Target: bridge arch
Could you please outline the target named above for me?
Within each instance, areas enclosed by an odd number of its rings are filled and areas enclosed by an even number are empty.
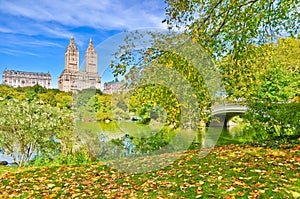
[[[220,118],[221,121],[224,121],[224,124],[220,124],[218,125],[223,125],[223,127],[226,127],[229,120],[235,116],[239,115],[243,115],[247,110],[248,109],[246,105],[236,104],[224,104],[222,105],[217,105],[212,107],[212,116]]]

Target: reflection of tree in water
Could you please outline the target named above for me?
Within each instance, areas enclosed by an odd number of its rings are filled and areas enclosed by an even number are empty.
[[[102,131],[99,136],[100,144],[100,150],[98,156],[101,159],[112,159],[121,157],[140,156],[154,154],[158,153],[171,152],[174,148],[171,146],[167,146],[170,142],[174,136],[174,133],[175,132],[163,129],[158,132],[152,132],[152,136],[146,137],[134,137],[127,133],[122,137],[109,140]],[[165,150],[160,150],[163,149]]]
[[[124,148],[124,154],[127,158],[127,156],[131,156],[133,152],[134,148],[135,150],[135,146],[132,142],[133,137],[130,137],[129,134],[125,134],[125,136],[123,140]]]

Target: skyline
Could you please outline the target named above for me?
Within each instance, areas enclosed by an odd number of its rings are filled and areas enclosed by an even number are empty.
[[[4,69],[37,72],[50,72],[52,79],[52,87],[57,88],[57,81],[58,77],[64,69],[64,60],[65,52],[72,36],[74,36],[76,45],[80,53],[80,67],[82,70],[85,51],[91,38],[98,55],[98,69],[99,73],[102,78],[102,84],[113,79],[109,74],[108,64],[109,55],[116,49],[117,45],[111,46],[108,41],[114,38],[115,40],[120,38],[125,30],[132,30],[144,28],[159,28],[166,29],[166,25],[161,22],[164,18],[164,4],[163,0],[146,1],[130,0],[125,2],[120,0],[104,0],[97,2],[90,0],[81,2],[70,0],[62,1],[49,1],[38,2],[33,0],[27,1],[16,0],[13,4],[11,1],[1,0],[0,5],[0,67],[1,75]],[[2,74],[0,78],[2,84]]]

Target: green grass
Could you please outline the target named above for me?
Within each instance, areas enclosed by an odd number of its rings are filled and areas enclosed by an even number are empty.
[[[178,153],[142,157],[134,159],[122,159],[105,163],[101,162],[88,164],[34,167],[23,168],[0,166],[0,198],[122,198],[272,198],[300,198],[300,150],[299,141],[288,144],[282,143],[275,147],[271,144],[272,149],[258,145],[249,146],[244,144],[247,140],[239,134],[232,138],[232,132],[224,131],[220,133],[220,129],[211,129],[207,135],[207,142],[211,142],[220,135],[215,147],[205,156],[206,150],[191,150],[184,153],[177,159]],[[102,124],[101,129],[106,132],[116,132],[114,123]],[[95,125],[80,124],[85,128],[89,129],[93,132],[98,133],[99,127]],[[121,172],[128,169],[136,173]],[[128,129],[136,127],[128,125]],[[141,129],[147,127],[141,125]],[[175,158],[174,162],[170,161]]]
[[[14,172],[19,170],[20,168],[13,166],[6,166],[0,165],[0,174],[4,173],[5,172]]]
[[[29,169],[13,170],[1,174],[0,185],[0,198],[5,198],[9,196],[16,198],[24,198],[28,197],[39,198],[47,197],[52,198],[160,198],[274,198],[295,198],[299,197],[300,183],[300,145],[283,146],[279,149],[275,149],[237,145],[227,145],[214,148],[208,155],[201,159],[201,150],[189,151],[185,153],[178,159],[166,167],[158,170],[144,173],[138,173],[139,170],[138,165],[142,160],[132,161],[125,160],[118,163],[128,168],[136,168],[136,173],[126,173],[115,170],[100,163],[96,163],[84,165],[53,166],[51,167],[40,167]],[[143,165],[146,165],[155,162],[159,164],[165,162],[173,154],[154,156],[143,159]]]

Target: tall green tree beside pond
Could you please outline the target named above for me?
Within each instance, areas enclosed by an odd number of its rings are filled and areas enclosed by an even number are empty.
[[[201,45],[206,53],[216,60],[226,60],[227,64],[220,66],[220,72],[224,75],[223,78],[227,93],[231,99],[240,98],[246,98],[251,97],[255,88],[252,86],[259,81],[259,77],[253,77],[253,68],[249,68],[249,65],[253,65],[257,56],[258,46],[267,43],[274,42],[277,37],[284,32],[296,36],[299,32],[299,14],[298,10],[300,3],[295,0],[284,0],[280,1],[258,0],[251,1],[245,0],[239,1],[217,0],[207,0],[203,1],[191,0],[165,0],[166,6],[166,17],[165,21],[170,29],[179,29],[184,31],[183,35],[187,35],[191,40]],[[154,60],[159,63],[180,71],[196,91],[196,95],[199,105],[201,120],[207,120],[208,114],[204,115],[202,114],[209,112],[209,108],[214,99],[205,98],[208,94],[203,86],[203,82],[199,76],[206,80],[205,75],[197,73],[189,63],[191,57],[195,58],[200,56],[203,51],[198,49],[192,48],[195,45],[190,45],[191,49],[186,49],[187,54],[182,57],[178,56],[178,52],[169,50],[166,46],[177,42],[180,43],[180,38],[163,36],[158,36],[152,33],[153,40],[147,43],[151,45],[142,52],[141,59],[137,60],[135,54],[134,47],[139,46],[138,42],[150,36],[142,33],[125,39],[126,45],[120,47],[120,51],[116,53],[117,63],[111,63],[114,69],[115,75],[124,74],[130,69],[136,67],[139,72],[138,66],[149,63]],[[149,93],[145,92],[143,101],[149,100]],[[170,95],[166,92],[165,99],[167,101]],[[168,121],[178,123],[178,120]],[[161,43],[165,42],[165,46]],[[154,104],[157,102],[150,102]],[[172,79],[169,75],[168,78]]]
[[[203,1],[189,0],[180,1],[178,0],[166,0],[166,22],[170,28],[179,28],[185,30],[191,37],[199,42],[212,56],[221,61],[218,63],[222,74],[227,94],[229,99],[243,98],[246,99],[267,97],[272,98],[272,94],[275,96],[273,100],[286,100],[292,97],[290,83],[299,93],[299,85],[295,86],[299,80],[299,55],[299,41],[295,39],[299,34],[300,20],[299,9],[300,5],[299,1],[293,0],[281,0],[277,1],[261,0],[247,1],[207,0]],[[270,43],[276,43],[276,41],[283,33],[291,37],[290,39],[279,39],[277,47]],[[268,73],[269,79],[274,79],[271,81],[265,81]],[[280,92],[281,97],[275,97]],[[276,74],[280,78],[275,78]]]
[[[102,95],[96,94],[95,99],[96,102],[95,103],[96,116],[98,121],[112,120],[112,116],[111,103],[112,103],[111,99],[111,95],[102,94],[104,95]]]
[[[293,38],[282,38],[273,44],[266,44],[259,46],[249,46],[249,51],[256,52],[252,54],[250,52],[247,58],[237,61],[235,60],[234,56],[230,55],[226,56],[217,63],[222,73],[225,86],[228,97],[229,101],[238,98],[242,98],[248,101],[258,100],[281,101],[287,101],[293,98],[295,94],[300,92],[300,57],[296,55],[300,55],[300,40]]]
[[[166,112],[167,116],[165,123],[176,127],[191,127],[196,128],[200,125],[200,120],[208,121],[211,110],[212,103],[215,102],[217,92],[223,92],[220,89],[221,80],[211,59],[199,44],[195,41],[189,38],[186,34],[150,32],[137,32],[129,33],[125,43],[116,54],[116,59],[111,65],[115,75],[125,75],[125,80],[123,83],[124,91],[128,94],[127,98],[134,101],[129,103],[129,108],[137,112],[143,113],[143,116],[149,115],[151,107],[155,109],[158,105]],[[139,50],[135,49],[135,46],[141,46]],[[142,38],[147,38],[145,42]],[[135,97],[130,98],[131,95]],[[142,44],[147,43],[147,45]]]
[[[170,28],[178,28],[185,31],[189,36],[200,43],[209,54],[217,60],[221,60],[227,62],[220,67],[227,93],[230,99],[251,97],[256,88],[255,85],[260,82],[260,77],[253,74],[268,72],[272,73],[276,72],[281,73],[280,69],[266,71],[266,66],[272,61],[274,66],[280,62],[274,62],[274,53],[277,53],[279,60],[287,62],[291,57],[294,61],[298,54],[290,48],[287,50],[288,45],[280,49],[281,53],[272,51],[273,46],[266,45],[262,48],[257,48],[257,46],[274,42],[282,35],[292,36],[297,37],[299,33],[300,21],[300,16],[299,12],[300,2],[295,0],[281,0],[277,1],[263,0],[243,0],[239,1],[219,0],[206,0],[202,1],[194,0],[165,0],[166,4],[166,17],[165,21]],[[297,47],[297,42],[292,43],[284,39],[284,43]],[[271,55],[273,60],[269,60]]]
[[[19,101],[15,99],[0,100],[0,146],[4,153],[10,155],[16,163],[20,166],[26,165],[33,157],[34,153],[45,153],[50,154],[54,151],[59,151],[65,154],[72,152],[72,146],[74,143],[73,118],[71,112],[66,109],[61,109],[36,101]]]
[[[238,93],[239,90],[233,90],[230,97],[243,96],[247,101],[247,105],[249,109],[247,113],[244,117],[249,124],[244,132],[254,135],[254,138],[259,140],[266,139],[291,139],[298,138],[300,134],[299,130],[300,126],[300,104],[295,102],[294,98],[300,91],[300,56],[296,56],[300,54],[300,40],[293,38],[282,39],[277,40],[276,44],[268,44],[252,48],[257,49],[256,58],[255,56],[242,67],[249,69],[245,71],[246,75],[243,80],[243,85],[246,90],[242,90]],[[227,90],[234,89],[239,85],[234,78],[235,72],[229,69],[233,66],[225,62],[231,59],[228,57],[220,62],[222,69],[227,71],[226,75],[228,85]],[[242,93],[247,91],[247,95]]]

